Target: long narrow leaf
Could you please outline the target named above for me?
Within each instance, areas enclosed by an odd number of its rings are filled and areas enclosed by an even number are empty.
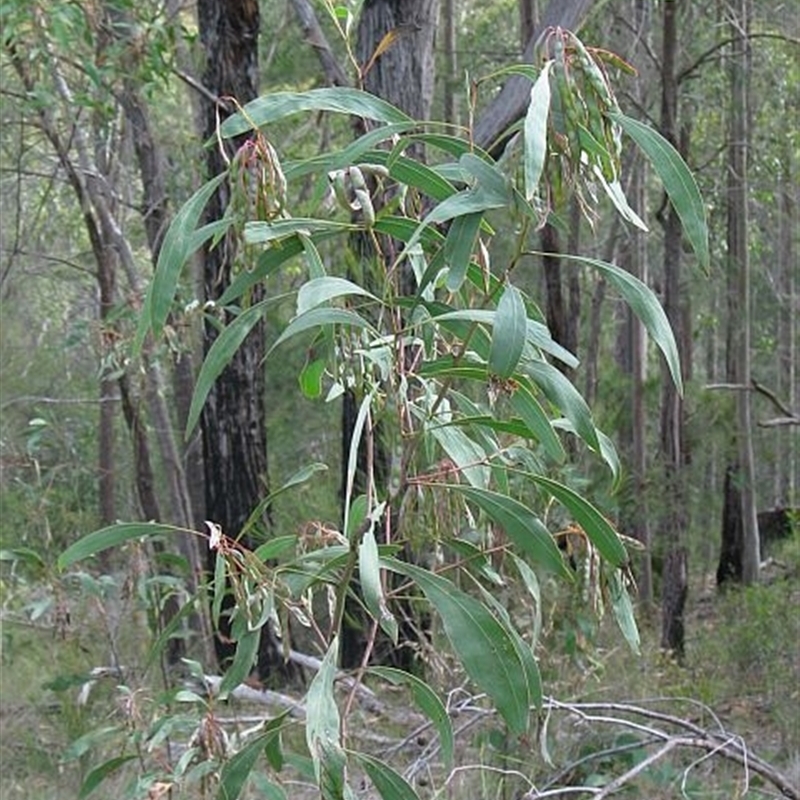
[[[226,138],[233,137],[300,112],[311,111],[330,111],[364,118],[387,123],[407,123],[411,121],[410,117],[392,105],[371,94],[355,89],[340,87],[315,89],[303,92],[276,92],[265,95],[246,104],[241,112],[234,115],[225,120],[221,127],[221,135]]]
[[[118,547],[131,540],[146,537],[165,535],[172,535],[183,530],[172,526],[148,522],[137,522],[135,523],[119,523],[91,533],[69,546],[58,558],[57,565],[59,569],[63,570],[75,563],[109,549]]]
[[[251,631],[249,630],[238,639],[233,660],[222,679],[218,689],[220,697],[224,699],[249,676],[256,662],[262,630],[258,628]]]
[[[220,775],[216,800],[237,800],[259,757],[266,749],[279,735],[279,728],[274,724],[276,720],[270,720],[270,729],[258,735],[224,763]],[[283,713],[281,717],[285,717],[289,711]],[[279,725],[281,718],[277,718]]]
[[[379,551],[373,530],[369,529],[364,534],[358,551],[359,563],[359,574],[365,602],[370,613],[396,646],[398,638],[398,626],[395,618],[388,609],[380,580]]]
[[[470,484],[479,488],[487,488],[490,476],[490,471],[487,461],[487,455],[478,443],[473,440],[462,430],[451,425],[429,427],[430,432],[442,448],[452,460]]]
[[[545,161],[547,149],[547,126],[550,103],[550,88],[549,73],[553,62],[547,60],[531,90],[531,96],[524,124],[524,162],[525,196],[529,202],[536,193]]]
[[[523,362],[521,371],[527,374],[542,391],[550,402],[559,409],[572,423],[577,433],[594,451],[600,451],[600,444],[590,409],[578,390],[562,373],[550,364],[544,361]]]
[[[448,232],[444,247],[444,259],[449,270],[446,283],[448,291],[455,292],[460,288],[466,276],[483,216],[482,212],[476,212],[457,217],[452,223]]]
[[[175,216],[166,234],[160,251],[157,265],[146,303],[150,313],[149,323],[156,337],[160,336],[174,300],[181,271],[189,258],[201,245],[219,231],[212,226],[207,226],[205,237],[197,237],[197,226],[207,203],[220,184],[226,179],[227,175],[223,173],[210,180],[189,199]]]
[[[517,387],[510,399],[510,404],[533,435],[542,445],[549,456],[558,463],[562,463],[566,455],[560,440],[556,434],[550,420],[530,390],[524,383],[520,383]]]
[[[401,775],[382,761],[364,753],[357,753],[356,758],[357,762],[362,766],[383,800],[419,800],[418,796],[414,790]]]
[[[505,288],[498,304],[495,316],[488,362],[489,369],[494,374],[504,379],[509,378],[515,372],[526,343],[527,331],[527,317],[524,302],[518,289],[509,283]]]
[[[441,617],[446,635],[469,677],[491,697],[498,711],[514,733],[523,733],[528,729],[531,707],[535,689],[528,684],[529,674],[521,660],[513,639],[506,627],[477,599],[463,592],[448,580],[417,566],[391,559],[384,559],[384,566],[412,579],[426,596]]]
[[[319,669],[309,687],[306,699],[307,716],[306,733],[306,742],[314,763],[315,772],[323,798],[335,797],[337,793],[336,789],[343,784],[344,758],[340,743],[340,718],[334,695],[334,681],[338,656],[338,638],[334,638],[330,645]]]
[[[296,234],[309,235],[316,233],[335,233],[350,232],[360,230],[360,226],[341,221],[319,219],[315,218],[290,218],[271,221],[254,221],[246,223],[244,229],[244,239],[249,244],[264,244],[285,239]]]
[[[269,300],[255,305],[247,309],[222,330],[213,343],[204,360],[196,382],[187,420],[185,435],[188,438],[198,421],[203,407],[215,381],[229,363],[246,338],[263,317],[266,305],[273,300]]]
[[[492,491],[460,485],[448,485],[447,489],[460,493],[480,507],[495,523],[501,527],[517,548],[534,562],[553,573],[569,578],[569,573],[566,567],[561,553],[552,536],[544,525],[532,511],[515,499]]]
[[[620,293],[647,330],[649,334],[664,356],[677,390],[682,394],[683,388],[678,350],[674,335],[668,319],[654,292],[645,284],[625,270],[613,264],[596,259],[569,255],[562,255],[565,259],[590,266],[602,272]]]
[[[361,316],[349,310],[323,307],[312,309],[293,319],[270,348],[268,355],[272,353],[279,345],[295,335],[308,330],[326,325],[340,324],[358,328],[370,327],[368,322]]]
[[[370,673],[390,682],[394,685],[406,685],[410,687],[415,703],[432,722],[438,734],[443,758],[446,766],[451,766],[454,752],[454,736],[451,720],[444,705],[431,687],[417,676],[396,668],[376,666],[369,669]]]
[[[682,158],[673,145],[654,129],[632,118],[620,113],[613,113],[609,116],[631,137],[647,156],[661,180],[673,206],[681,220],[684,231],[697,257],[702,269],[707,272],[710,260],[708,238],[708,230],[705,209],[696,181]]]
[[[326,276],[313,279],[302,285],[298,293],[297,304],[297,312],[298,316],[311,309],[338,297],[352,295],[363,296],[378,302],[378,298],[362,287],[346,279],[333,276]]]
[[[82,800],[87,797],[111,774],[127,763],[139,757],[135,754],[114,757],[95,768],[88,774],[82,785],[78,796],[79,800]]]
[[[628,554],[621,540],[614,529],[601,513],[590,503],[573,490],[553,480],[540,475],[529,475],[530,479],[544,488],[569,510],[574,519],[581,527],[603,557],[615,566],[622,566],[628,562]]]

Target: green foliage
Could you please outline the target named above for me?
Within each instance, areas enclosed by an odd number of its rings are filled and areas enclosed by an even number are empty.
[[[235,318],[218,336],[200,371],[188,428],[195,424],[210,387],[249,332],[283,297],[248,304],[250,287],[283,269],[300,276],[294,315],[274,339],[269,352],[297,338],[315,348],[313,375],[299,373],[306,396],[354,394],[359,408],[348,459],[343,530],[301,541],[286,537],[251,552],[237,541],[245,531],[223,531],[209,521],[209,546],[218,553],[213,619],[220,617],[222,588],[228,586],[236,601],[231,622],[237,652],[217,691],[230,698],[251,672],[264,625],[269,622],[289,636],[288,615],[305,619],[325,657],[307,692],[304,732],[315,782],[324,798],[352,798],[348,770],[362,767],[384,800],[417,796],[403,776],[364,753],[351,752],[334,687],[346,598],[358,569],[373,642],[379,628],[398,640],[397,605],[402,595],[388,574],[402,575],[416,588],[415,604],[435,612],[453,654],[514,735],[527,735],[544,696],[535,645],[484,583],[522,580],[540,612],[539,574],[571,575],[553,533],[541,519],[554,497],[576,525],[594,562],[591,591],[609,599],[623,633],[634,650],[639,642],[628,591],[626,548],[608,521],[580,492],[544,473],[564,457],[563,439],[574,436],[610,466],[610,482],[618,478],[618,458],[577,389],[546,358],[552,355],[571,365],[576,358],[552,341],[533,302],[510,277],[528,250],[527,236],[547,215],[543,200],[598,181],[626,219],[632,219],[619,187],[620,123],[608,81],[575,36],[558,34],[532,94],[532,115],[525,127],[522,177],[431,123],[420,136],[417,124],[379,99],[349,88],[273,94],[250,103],[221,126],[221,137],[251,132],[253,138],[232,161],[232,179],[246,159],[257,159],[255,183],[233,181],[234,200],[225,219],[200,227],[204,207],[223,175],[197,191],[176,217],[168,233],[142,314],[137,341],[163,330],[187,259],[200,245],[234,226],[251,252],[262,251],[252,271],[240,274],[221,300]],[[284,164],[269,137],[271,124],[306,111],[356,114],[381,124],[344,149]],[[204,755],[193,769],[217,776],[219,798],[238,798],[262,751],[278,741],[260,732],[229,758],[208,706]],[[651,333],[678,380],[677,347],[657,301],[648,288],[609,263],[577,259],[607,274]],[[62,569],[109,548],[152,535],[193,535],[160,525],[120,524],[83,538],[60,556]],[[393,683],[404,679],[439,733],[446,758],[452,754],[452,733],[434,689],[420,679],[376,670],[371,676]],[[490,264],[491,227],[486,213],[501,210],[521,232],[512,260],[498,269]],[[330,183],[329,204],[291,217],[291,200],[307,177]],[[427,497],[454,514],[451,527],[425,533],[429,520],[408,510]],[[512,574],[498,574],[487,561],[502,530],[517,565]],[[445,160],[429,168],[405,155],[422,140],[446,153]],[[125,751],[99,765],[83,783],[86,794],[129,758]],[[385,484],[380,478],[375,453],[382,444],[396,447]],[[466,558],[443,566],[450,578],[425,554],[449,547]],[[180,759],[168,780],[189,782],[188,759]],[[292,492],[318,470],[311,464],[285,487]],[[660,171],[685,179],[689,172],[672,158]],[[360,445],[368,452],[363,489],[357,489]],[[401,561],[396,554],[402,545],[419,552],[418,564]],[[706,222],[688,205],[684,213],[701,236]],[[326,626],[313,598],[326,595],[330,604]],[[356,268],[340,255],[349,249],[362,257]],[[273,746],[270,764],[278,774],[281,760]],[[202,708],[204,701],[194,694],[182,697]],[[379,536],[396,524],[390,539]]]

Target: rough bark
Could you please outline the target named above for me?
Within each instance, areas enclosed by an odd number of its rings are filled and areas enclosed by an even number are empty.
[[[444,62],[444,121],[453,124],[458,124],[458,97],[457,92],[460,82],[460,77],[458,73],[457,56],[457,0],[443,0],[442,7],[442,18]]]
[[[684,614],[685,606],[688,593],[688,559],[686,547],[675,547],[669,551],[665,560],[663,569],[662,620],[662,629],[661,644],[662,648],[673,653],[678,660],[682,661],[685,651],[685,637]]]
[[[575,353],[577,349],[578,327],[580,312],[580,287],[576,270],[571,269],[566,285],[562,275],[562,251],[559,233],[555,225],[549,222],[543,226],[540,235],[545,288],[545,311],[547,324],[554,340],[571,352]],[[577,204],[573,204],[570,215],[570,238],[574,240],[570,242],[571,252],[577,252],[577,229],[580,223],[580,216],[576,218],[573,212]],[[573,369],[558,361],[557,366],[567,377],[572,378]]]
[[[255,326],[216,381],[209,394],[202,415],[202,426],[205,475],[206,512],[208,519],[220,526],[226,535],[235,537],[240,533],[253,510],[268,492],[264,388],[265,331],[263,322]],[[242,105],[258,96],[258,41],[260,16],[257,0],[199,0],[197,6],[200,36],[204,52],[203,85],[223,102],[219,105],[205,97],[202,110],[204,139],[214,136],[219,122],[235,110],[235,101]],[[216,301],[228,286],[240,251],[233,233],[218,246],[204,251],[204,280],[206,301]],[[262,632],[257,668],[260,679],[273,682],[291,673],[281,656],[280,645],[266,625]],[[235,647],[229,638],[230,626],[228,614],[223,613],[215,647],[222,666],[232,657]],[[206,213],[209,220],[221,219],[230,202],[230,185],[224,181],[207,205]],[[226,157],[217,146],[207,150],[207,170],[210,177],[226,170]],[[204,347],[207,355],[218,334],[217,327],[210,320],[205,327]],[[243,143],[245,137],[226,144],[228,159]],[[227,594],[223,606],[227,613],[233,605],[233,598]],[[266,516],[258,522],[262,531],[266,531],[270,522]],[[209,551],[208,566],[213,575],[214,555]],[[257,302],[263,289],[255,290],[250,302]],[[221,309],[222,323],[230,322],[229,316]]]

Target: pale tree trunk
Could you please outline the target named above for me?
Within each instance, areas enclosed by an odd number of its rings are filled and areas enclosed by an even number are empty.
[[[728,267],[732,290],[730,299],[731,353],[732,383],[749,388],[751,380],[750,266],[747,229],[748,221],[749,66],[750,58],[749,27],[751,14],[750,0],[738,0],[729,9],[731,35],[734,41],[730,62],[731,120],[728,159]],[[752,439],[751,393],[745,388],[736,392],[737,418],[738,422],[737,445],[742,522],[742,579],[745,584],[757,583],[760,567],[760,553],[755,488],[755,469]]]
[[[778,397],[785,398],[789,409],[797,410],[800,399],[798,392],[798,320],[800,316],[800,306],[796,245],[796,236],[800,228],[798,175],[792,173],[793,158],[786,147],[782,155],[782,170],[777,184],[778,210],[777,287],[778,297],[777,350],[777,374],[776,393]],[[800,488],[798,484],[798,469],[800,434],[787,435],[784,426],[777,426],[774,433],[775,447],[775,469],[772,507],[795,507],[800,505]]]
[[[644,548],[640,558],[637,579],[639,599],[648,606],[653,600],[652,547],[647,490],[648,467],[644,386],[647,375],[647,332],[640,320],[626,304],[623,314],[621,366],[630,377],[630,426],[625,429],[625,450],[629,459],[631,479],[631,500],[625,504],[622,520],[626,534],[640,541]],[[620,265],[643,282],[648,283],[648,262],[646,234],[638,229],[628,230],[627,241],[620,254]],[[646,161],[637,158],[630,166],[626,196],[632,209],[642,218],[646,218]]]
[[[100,398],[98,437],[98,485],[100,522],[104,527],[116,522],[114,436],[116,410],[116,382],[113,376],[114,369],[110,366],[101,366],[100,377]],[[100,318],[100,352],[101,362],[111,355],[113,348],[113,332],[105,329],[107,322],[116,302],[114,267],[109,261],[113,254],[106,249],[101,260],[97,261],[97,276],[99,288]]]
[[[649,607],[653,601],[652,543],[647,491],[647,472],[649,467],[647,458],[646,413],[644,387],[647,376],[647,332],[638,317],[627,308],[627,327],[629,332],[631,389],[631,465],[633,500],[629,522],[629,534],[643,544],[644,550],[639,561],[638,587],[640,600]],[[626,249],[628,271],[644,283],[649,283],[649,271],[647,237],[641,229],[635,228],[629,231],[629,245]],[[650,0],[633,0],[632,17],[634,21],[635,40],[631,57],[638,64],[649,46],[651,19]],[[630,179],[626,194],[632,207],[643,220],[647,218],[646,199],[647,161],[636,157],[630,167]],[[646,88],[640,80],[637,84],[637,102],[644,107]]]

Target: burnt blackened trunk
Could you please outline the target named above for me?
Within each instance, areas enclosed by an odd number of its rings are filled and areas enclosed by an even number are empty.
[[[742,555],[743,539],[743,532],[741,506],[741,493],[737,483],[738,465],[729,465],[725,472],[722,517],[721,547],[719,564],[717,570],[717,583],[721,586],[730,581],[741,583],[743,571]]]
[[[205,473],[206,517],[221,527],[226,536],[237,537],[254,509],[268,492],[264,388],[265,329],[262,321],[255,326],[212,387],[203,411],[202,426]],[[258,84],[258,40],[260,19],[258,0],[199,0],[197,5],[200,35],[205,57],[204,86],[220,100],[216,104],[205,98],[203,105],[203,135],[206,140],[215,135],[219,122],[236,110],[236,103],[243,105],[256,97]],[[217,301],[229,285],[236,260],[242,257],[233,232],[215,247],[204,252],[204,282],[206,301]],[[274,634],[266,626],[262,631],[257,667],[259,677],[273,682],[289,673]],[[230,624],[228,613],[234,604],[232,595],[226,595],[215,647],[220,664],[223,668],[235,652],[235,644],[229,640]],[[209,178],[226,170],[226,160],[245,144],[246,136],[225,144],[227,152],[224,156],[219,146],[208,148],[207,167]],[[221,219],[231,201],[230,183],[224,181],[207,205],[208,220]],[[217,320],[205,323],[204,350],[207,355],[218,334],[216,322],[229,323],[232,317],[223,309],[217,309]],[[256,286],[248,300],[251,304],[260,300],[262,289]],[[254,527],[265,533],[269,522],[266,514]],[[208,568],[213,575],[215,555],[209,551]]]
[[[686,548],[678,547],[669,551],[665,559],[663,568],[662,611],[662,630],[661,647],[672,652],[679,661],[683,660],[685,648],[684,612],[688,591],[688,561]]]

